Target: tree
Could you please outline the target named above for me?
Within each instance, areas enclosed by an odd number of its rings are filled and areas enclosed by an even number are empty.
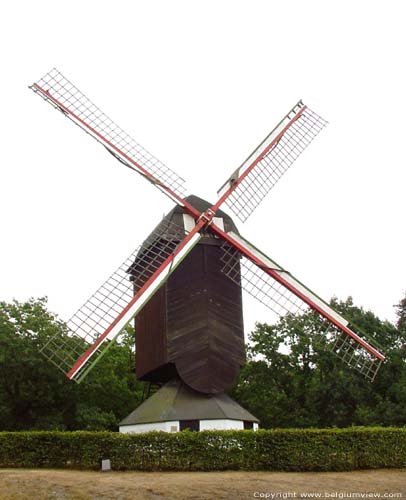
[[[386,350],[388,361],[382,366],[374,383],[367,382],[361,375],[345,366],[329,349],[329,341],[320,330],[316,314],[287,315],[274,325],[258,324],[252,333],[248,350],[248,363],[243,368],[232,395],[244,406],[259,418],[263,427],[318,427],[360,425],[406,425],[406,330],[405,325],[406,297],[397,306],[398,319],[397,326],[378,318],[371,312],[355,306],[351,298],[344,301],[333,300],[333,305],[352,322],[371,334]],[[47,309],[46,298],[24,302],[0,303],[0,430],[47,429],[116,429],[119,421],[138,405],[142,398],[142,384],[136,381],[133,371],[134,332],[130,327],[117,343],[112,346],[80,385],[71,382],[39,353],[41,348],[54,335],[71,341],[66,325]]]
[[[382,366],[375,382],[371,384],[355,371],[348,368],[331,351],[331,342],[319,328],[318,316],[312,312],[300,315],[286,315],[276,325],[257,324],[251,335],[247,364],[243,369],[233,394],[240,403],[260,418],[264,427],[319,427],[359,425],[404,425],[406,421],[406,396],[405,335],[389,322],[380,320],[372,313],[354,305],[349,297],[344,303],[334,299],[332,305],[352,322],[367,332],[388,351],[388,362]]]
[[[135,377],[132,351],[134,344],[134,332],[129,328],[121,337],[120,341],[111,346],[101,360],[89,373],[83,382],[76,387],[78,398],[76,408],[76,428],[93,430],[98,429],[115,429],[119,421],[129,414],[142,399],[143,389],[143,384],[137,381]]]
[[[129,368],[129,358],[131,354],[131,346],[128,335],[124,335],[120,343],[112,346],[84,381],[78,385],[67,380],[63,374],[40,354],[41,347],[53,336],[67,336],[67,326],[48,310],[46,298],[40,298],[21,303],[15,301],[11,303],[0,302],[0,429],[5,430],[40,429],[115,429],[118,422],[132,410],[141,399],[142,387],[135,379]]]
[[[399,330],[406,338],[406,294],[405,297],[395,306],[398,319],[397,322],[397,326]]]

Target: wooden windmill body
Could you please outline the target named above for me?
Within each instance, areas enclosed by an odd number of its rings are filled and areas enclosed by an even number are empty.
[[[147,304],[136,318],[136,375],[140,380],[158,383],[164,383],[177,376],[191,388],[204,394],[214,394],[222,392],[232,385],[245,361],[245,355],[241,288],[221,273],[222,261],[221,241],[207,232],[184,260]],[[163,227],[169,221],[179,225],[187,225],[187,213],[178,205],[160,222]],[[225,229],[236,231],[236,227],[231,218],[220,211],[215,218]],[[195,196],[190,196],[186,199],[199,210],[205,210],[212,205]],[[148,242],[148,238],[142,247],[160,243],[156,241]],[[135,260],[134,267],[138,266]]]

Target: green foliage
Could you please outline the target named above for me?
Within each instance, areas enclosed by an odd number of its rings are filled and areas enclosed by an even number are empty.
[[[396,310],[398,319],[397,322],[397,326],[400,332],[402,332],[405,337],[406,337],[406,296],[395,306]]]
[[[45,298],[20,303],[16,301],[10,304],[0,301],[0,430],[49,429],[71,430],[78,429],[100,430],[105,429],[116,429],[118,422],[132,410],[140,400],[142,392],[142,385],[136,382],[134,374],[130,370],[131,344],[127,334],[119,344],[113,346],[82,384],[78,385],[68,381],[61,372],[44,358],[40,352],[41,347],[54,335],[67,336],[66,325],[54,315],[47,311]]]
[[[350,428],[345,429],[250,431],[215,431],[168,433],[123,434],[104,432],[36,432],[0,433],[0,467],[95,469],[100,469],[102,459],[110,458],[113,470],[175,471],[246,470],[293,471],[336,471],[373,468],[406,467],[406,429],[382,428]]]
[[[406,426],[406,296],[397,306],[398,321],[396,326],[386,321],[382,321],[371,312],[355,306],[351,298],[344,301],[332,300],[334,307],[369,334],[385,348],[388,360],[382,367],[374,383],[369,383],[358,373],[348,368],[328,350],[326,337],[318,331],[316,317],[313,313],[300,316],[286,316],[274,325],[258,324],[251,336],[247,363],[241,371],[239,379],[231,395],[261,420],[261,426],[266,428],[345,427],[354,425],[371,426]],[[142,384],[137,382],[132,371],[134,352],[133,330],[129,328],[118,344],[113,345],[80,385],[68,381],[59,370],[45,360],[39,351],[52,335],[67,336],[66,325],[47,310],[46,298],[24,302],[0,303],[0,430],[116,430],[118,422],[135,408],[142,398]]]
[[[368,333],[383,346],[387,353],[388,360],[381,368],[374,382],[370,383],[354,370],[348,368],[330,351],[326,337],[317,327],[317,316],[312,312],[298,316],[285,316],[276,325],[258,324],[250,336],[249,361],[242,371],[232,394],[238,401],[260,419],[262,427],[270,428],[281,427],[346,427],[354,425],[370,425],[397,426],[406,424],[406,331],[402,331],[387,321],[382,321],[372,313],[355,306],[351,298],[343,302],[333,300],[333,306],[353,323]]]

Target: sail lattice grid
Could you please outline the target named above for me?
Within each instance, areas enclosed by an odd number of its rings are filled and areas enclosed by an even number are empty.
[[[307,311],[308,307],[306,303],[278,282],[271,277],[250,260],[242,256],[238,250],[227,244],[223,244],[223,253],[221,258],[223,263],[222,272],[249,294],[263,304],[275,314],[275,320],[286,314],[294,314]]]
[[[165,260],[173,254],[180,242],[185,236],[185,229],[169,221],[165,221],[165,224],[160,224],[144,243],[132,252],[117,269],[76,312],[67,323],[69,333],[65,335],[55,334],[44,346],[41,351],[49,360],[66,374],[80,356],[108,329],[133,298],[136,292],[146,283]],[[97,351],[95,356],[100,355]]]
[[[330,327],[334,334],[333,341],[330,343],[331,351],[335,354],[346,364],[350,367],[355,369],[372,382],[375,378],[377,373],[382,363],[382,361],[370,353],[351,337],[342,332],[337,328],[332,326]],[[368,342],[371,346],[375,343],[368,337]],[[382,351],[379,345],[375,347],[379,350]],[[351,328],[355,331],[355,326]]]
[[[325,126],[328,122],[306,107],[299,117],[292,123],[275,145],[255,166],[241,181],[235,189],[230,194],[225,203],[242,222],[245,222],[277,182]]]
[[[75,86],[56,69],[52,69],[30,88],[57,109],[61,111],[89,134],[108,148],[112,145],[152,175],[156,180],[161,182],[183,198],[185,191],[185,181],[168,167],[146,150],[127,133],[122,129],[93,103]],[[114,155],[118,152],[110,149]],[[125,164],[125,159],[120,158]]]
[[[274,314],[269,323],[276,323],[283,317],[287,315],[295,315],[299,317],[308,313],[311,309],[309,305],[264,271],[259,266],[243,256],[241,252],[228,244],[223,244],[223,250],[222,261],[223,265],[222,272],[245,291],[272,311]],[[356,340],[319,314],[314,310],[315,317],[313,319],[314,329],[313,333],[322,333],[330,350],[346,364],[360,373],[369,380],[373,381],[382,363],[380,359],[370,352]],[[382,350],[370,337],[366,338],[364,333],[357,330],[355,326],[351,325],[350,329],[359,337],[376,350],[382,352]]]

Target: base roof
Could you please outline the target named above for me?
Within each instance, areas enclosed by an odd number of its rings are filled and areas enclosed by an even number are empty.
[[[195,391],[190,388],[179,379],[173,379],[166,384],[149,398],[138,406],[134,411],[119,423],[119,426],[132,425],[157,422],[187,420],[202,420],[225,419],[253,422],[259,423],[258,419],[242,407],[225,393],[210,395],[206,395]]]

